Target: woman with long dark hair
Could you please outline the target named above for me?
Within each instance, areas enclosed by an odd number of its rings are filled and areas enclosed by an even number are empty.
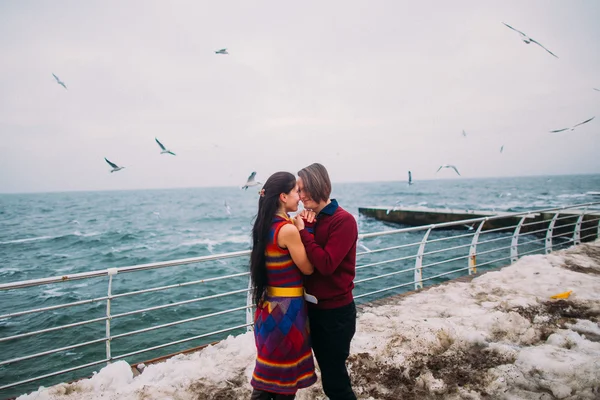
[[[307,308],[304,298],[303,275],[310,275],[314,268],[308,259],[298,230],[287,213],[298,211],[299,195],[295,176],[287,172],[277,172],[268,179],[259,193],[258,212],[252,233],[253,245],[250,263],[250,269],[253,286],[253,299],[256,306],[254,333],[257,350],[257,359],[251,382],[253,389],[251,400],[281,400],[294,399],[298,389],[307,387],[315,383],[316,379],[307,318]]]

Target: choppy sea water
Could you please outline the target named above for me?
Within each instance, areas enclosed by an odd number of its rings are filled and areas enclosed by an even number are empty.
[[[257,190],[242,191],[237,188],[195,188],[185,189],[0,195],[0,282],[5,283],[80,272],[186,258],[249,249],[251,228],[258,200]],[[336,184],[332,195],[346,209],[356,216],[361,233],[382,231],[399,227],[359,216],[357,208],[378,205],[504,211],[520,211],[576,204],[597,200],[585,193],[600,190],[600,175],[418,181],[410,187],[403,182]],[[1,361],[90,341],[95,343],[56,354],[0,366],[0,385],[103,359],[106,354],[105,337],[105,321],[100,321],[64,330],[0,342]],[[104,277],[24,289],[0,292],[0,315],[106,296],[108,279]],[[247,271],[248,259],[244,257],[114,276],[112,292],[117,295],[131,291],[204,279]],[[245,323],[245,312],[242,310],[131,336],[118,337],[112,341],[112,356],[118,356],[140,349]],[[245,305],[245,293],[115,318],[111,323],[111,336]],[[247,288],[247,276],[118,298],[112,300],[111,313],[116,314]],[[106,305],[105,301],[0,320],[0,339],[21,333],[105,317]],[[134,363],[220,339],[234,331],[127,357],[127,362]],[[423,233],[407,233],[371,239],[364,243],[372,249],[419,241]],[[357,270],[357,280],[414,267],[413,259]],[[376,290],[380,287],[412,281],[412,274],[399,274],[385,280],[371,280],[357,285],[355,295]],[[377,254],[367,254],[359,256],[359,265],[415,254],[416,248]],[[101,365],[43,380],[44,385],[88,375]],[[425,278],[467,265],[465,259],[424,271]],[[40,382],[0,391],[0,399],[39,387]],[[449,254],[425,256],[424,265],[437,263]],[[468,238],[444,242],[443,247],[470,243]],[[448,232],[434,232],[430,238],[445,237]],[[379,296],[410,290],[410,285]],[[435,283],[455,276],[449,275],[430,280]],[[490,254],[488,259],[493,260],[508,255]],[[500,261],[487,266],[493,268],[509,262]],[[231,206],[231,215],[226,211],[225,200]],[[457,255],[467,254],[468,248]],[[433,243],[427,250],[435,250]]]

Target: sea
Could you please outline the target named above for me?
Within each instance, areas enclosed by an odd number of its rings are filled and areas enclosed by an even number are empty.
[[[258,188],[241,190],[237,187],[18,194],[0,194],[0,283],[5,283],[246,250],[251,249],[250,233],[257,208]],[[113,275],[111,315],[126,314],[111,320],[111,354],[134,364],[222,339],[228,335],[244,332],[244,328],[203,337],[192,341],[182,340],[246,323],[246,310],[220,312],[246,305],[246,294],[239,291],[248,287],[248,277],[239,274],[248,271],[248,256]],[[99,364],[72,371],[67,370],[106,358],[106,301],[98,301],[73,307],[9,317],[11,313],[107,296],[108,278],[104,277],[61,282],[49,285],[0,291],[0,362],[16,360],[0,365],[0,386],[63,370],[68,372],[38,381],[0,390],[0,400],[45,386],[90,375],[106,364]],[[356,217],[360,233],[387,231],[402,227],[360,216],[357,208],[374,206],[517,212],[600,201],[590,193],[600,191],[600,174],[584,175],[415,181],[411,186],[404,182],[335,183],[331,197]],[[362,297],[357,301],[362,302],[414,289],[413,285],[401,285],[414,279],[412,272],[393,274],[414,267],[416,246],[372,254],[365,251],[418,242],[425,232],[411,232],[363,240],[359,249],[356,296],[392,286],[396,289]],[[430,244],[426,249],[435,253],[423,258],[423,265],[434,264],[423,272],[428,285],[466,274],[469,236]],[[508,264],[510,241],[500,244],[492,242],[488,246],[504,247],[495,254],[490,251],[482,261],[489,269]],[[98,319],[98,321],[30,336],[24,333]],[[207,300],[136,313],[135,311],[210,296]],[[149,331],[143,329],[201,316],[208,317]],[[528,252],[543,251],[543,242],[533,236]],[[125,296],[117,295],[168,285],[173,288]],[[79,344],[86,345],[32,358],[28,356]],[[434,231],[429,239],[450,237],[457,232]],[[183,341],[169,347],[138,353],[142,349],[178,341]],[[442,246],[460,247],[454,254],[434,252]],[[392,274],[383,279],[368,279],[383,274]],[[2,338],[20,334],[24,336],[8,340]],[[402,259],[396,262],[381,262],[390,259]],[[461,268],[462,272],[443,274]],[[456,260],[442,264],[449,257]],[[233,291],[232,295],[218,296]]]

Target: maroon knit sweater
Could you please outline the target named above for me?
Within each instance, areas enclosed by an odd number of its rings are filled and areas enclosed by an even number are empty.
[[[349,213],[340,207],[334,198],[318,215],[312,234],[309,225],[299,233],[306,250],[309,259],[315,269],[313,274],[305,277],[305,288],[308,293],[317,297],[318,304],[307,303],[312,307],[323,309],[329,309],[341,307],[352,302],[356,262],[356,247],[358,236],[358,228],[355,218]]]

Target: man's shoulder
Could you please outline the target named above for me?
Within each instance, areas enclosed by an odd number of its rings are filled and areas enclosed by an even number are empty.
[[[356,223],[356,220],[354,216],[340,206],[339,205],[332,217],[337,220],[351,220]]]

